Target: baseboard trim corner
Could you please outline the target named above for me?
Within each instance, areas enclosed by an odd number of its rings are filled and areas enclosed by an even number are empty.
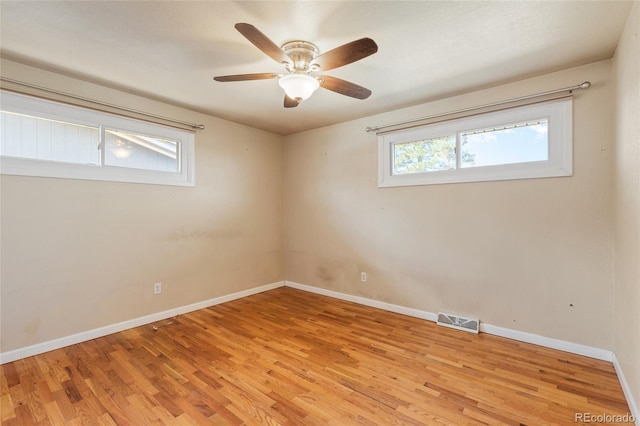
[[[56,339],[9,351],[0,353],[0,365],[68,346],[101,337],[128,329],[159,321],[179,315],[216,305],[253,295],[284,286],[285,282],[281,281],[229,294],[160,312],[102,327],[86,331]]]

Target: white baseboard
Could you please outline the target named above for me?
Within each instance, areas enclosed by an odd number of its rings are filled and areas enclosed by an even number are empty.
[[[542,336],[505,328],[484,323],[480,323],[480,331],[485,333],[508,338],[514,340],[530,343],[571,353],[611,362],[613,361],[613,353],[610,351]],[[307,285],[289,281],[285,281],[285,286],[356,303],[410,316],[425,319],[436,323],[438,314],[420,310],[387,303]]]
[[[384,302],[289,281],[281,281],[180,307],[91,330],[6,352],[0,354],[0,364],[2,364],[96,338],[143,325],[155,322],[197,310],[223,303],[284,286],[298,289],[392,312],[436,322],[438,314]],[[483,323],[480,323],[480,331],[485,333],[542,346],[606,361],[614,362],[614,354],[610,351],[533,334]]]
[[[437,314],[397,305],[387,303],[375,300],[347,294],[325,289],[311,286],[290,281],[285,281],[285,286],[338,299],[376,308],[396,313],[398,313],[435,322],[437,321]]]
[[[640,426],[640,410],[632,394],[631,390],[620,365],[614,352],[612,362],[614,366],[619,380],[629,407],[631,413],[635,419],[636,426]]]
[[[0,364],[3,364],[82,342],[101,337],[128,329],[159,321],[179,315],[216,305],[252,295],[284,286],[284,281],[274,283],[226,295],[196,303],[141,317],[83,332],[22,348],[2,353],[0,353]]]
[[[505,328],[484,323],[480,323],[480,331],[485,333],[533,344],[574,354],[585,356],[596,359],[611,362],[613,361],[613,352],[611,351],[584,345],[556,339],[516,330]]]

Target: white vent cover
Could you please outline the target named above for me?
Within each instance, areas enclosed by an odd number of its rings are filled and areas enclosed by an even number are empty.
[[[479,319],[467,318],[451,314],[443,313],[438,313],[437,324],[443,326],[456,329],[465,331],[477,334],[479,331]]]

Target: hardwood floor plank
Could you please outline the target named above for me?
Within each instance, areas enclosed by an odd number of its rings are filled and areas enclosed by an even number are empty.
[[[575,425],[575,413],[622,415],[630,413],[612,364],[489,335],[474,335],[440,327],[426,321],[288,288],[281,288],[161,321],[157,330],[144,326],[0,366],[0,404],[2,425],[150,425],[407,425]]]
[[[48,420],[54,425],[60,425],[65,424],[65,418],[58,405],[55,401],[45,404],[45,409],[47,416]]]
[[[5,422],[11,419],[16,418],[16,415],[13,402],[9,394],[4,395],[0,396],[0,422]]]

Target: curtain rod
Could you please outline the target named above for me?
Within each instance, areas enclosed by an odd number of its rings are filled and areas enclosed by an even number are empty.
[[[196,124],[182,121],[148,113],[96,100],[56,90],[8,78],[4,77],[0,77],[0,80],[10,83],[39,90],[46,92],[71,98],[119,110],[169,122],[189,127],[195,130],[202,130],[206,127],[202,124]]]
[[[575,90],[587,90],[591,85],[590,81],[586,81],[581,84],[564,88],[549,91],[496,102],[483,105],[458,110],[450,112],[433,115],[425,117],[392,124],[370,127],[366,127],[366,132],[378,132],[384,129],[418,122],[468,112],[515,102],[527,100],[555,94],[565,92],[571,93]]]

